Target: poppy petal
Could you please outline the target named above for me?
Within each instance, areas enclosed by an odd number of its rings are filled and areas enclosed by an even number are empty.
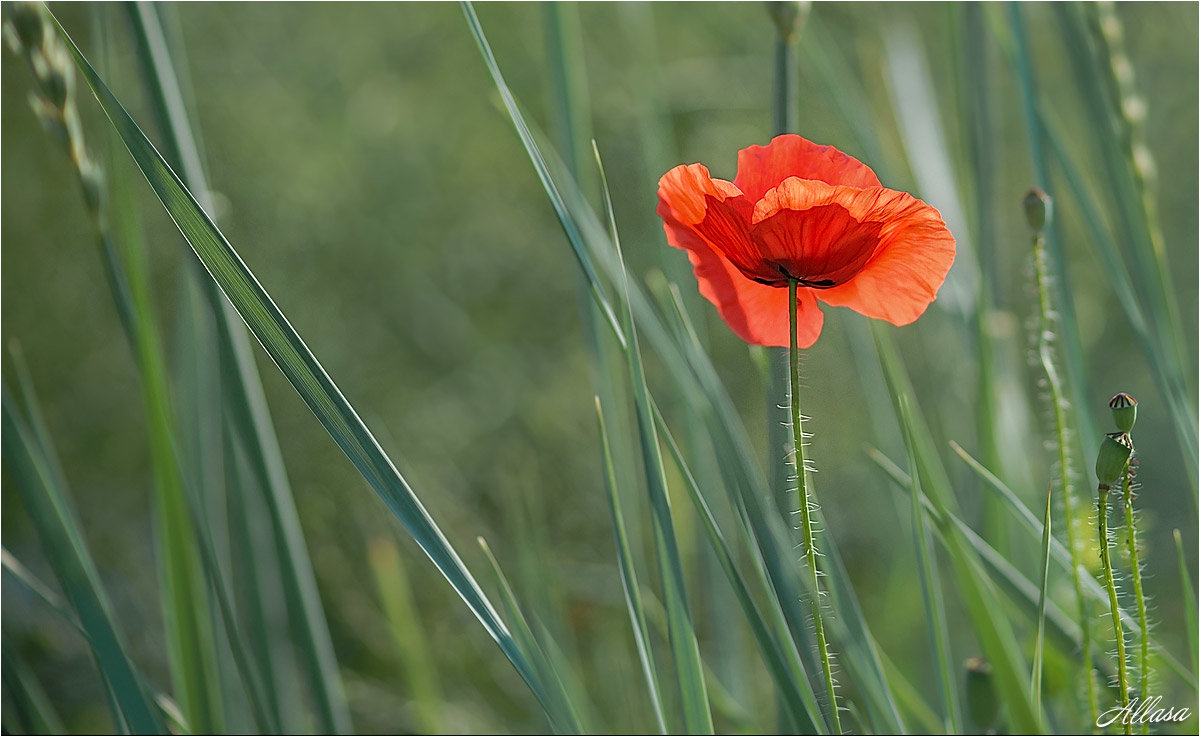
[[[733,197],[738,197],[743,194],[734,184],[725,180],[712,178],[706,166],[698,164],[680,165],[673,168],[660,178],[658,194],[660,202],[659,211],[661,216],[664,205],[669,209],[674,219],[685,225],[694,225],[703,221],[707,210],[706,196],[710,196],[720,201]]]
[[[738,268],[717,252],[707,249],[688,249],[689,258],[693,265],[701,294],[716,306],[721,317],[738,336],[748,343],[767,346],[789,347],[788,289],[759,284],[745,277]],[[797,339],[799,349],[811,347],[819,337],[823,324],[823,315],[816,300],[814,290],[801,287],[797,290],[798,308]]]
[[[883,188],[864,190],[848,187],[831,187],[824,191],[818,183],[789,179],[756,205],[753,221],[760,223],[783,209],[809,209],[833,204],[840,205],[855,220],[862,224],[878,224],[878,242],[870,258],[848,279],[819,293],[819,298],[828,304],[848,307],[868,317],[886,320],[896,325],[908,325],[922,314],[944,282],[955,256],[955,241],[935,208],[905,193]]]
[[[789,177],[817,180],[833,185],[843,185],[864,188],[881,187],[879,179],[868,166],[830,146],[821,146],[793,133],[775,137],[767,146],[751,146],[740,151],[738,157],[738,173],[734,182],[750,201],[758,201],[770,189]]]

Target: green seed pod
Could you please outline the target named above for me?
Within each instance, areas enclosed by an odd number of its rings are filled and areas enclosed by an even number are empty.
[[[1050,215],[1052,206],[1052,200],[1045,192],[1035,186],[1029,190],[1023,201],[1026,217],[1031,229],[1036,233],[1041,233]]]
[[[1120,480],[1123,475],[1132,452],[1132,444],[1127,434],[1123,432],[1107,434],[1099,450],[1096,463],[1096,473],[1100,487],[1109,488]]]
[[[1128,394],[1121,392],[1112,397],[1109,403],[1115,424],[1122,433],[1129,433],[1136,421],[1137,413],[1137,401]]]

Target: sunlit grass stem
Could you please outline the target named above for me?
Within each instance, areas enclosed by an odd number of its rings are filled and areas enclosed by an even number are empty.
[[[806,465],[804,460],[802,418],[800,407],[799,354],[797,339],[797,280],[788,279],[789,295],[790,357],[790,404],[794,451],[793,462],[795,470],[801,520],[802,549],[807,563],[810,580],[812,617],[822,669],[822,673],[829,702],[833,731],[839,735],[842,731],[832,673],[831,662],[821,610],[818,557],[813,531],[810,498],[805,478]]]

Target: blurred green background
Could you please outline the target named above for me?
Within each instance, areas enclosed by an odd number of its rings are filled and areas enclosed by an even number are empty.
[[[458,4],[191,4],[175,8],[186,52],[197,124],[224,232],[345,393],[470,565],[483,561],[472,541],[484,535],[521,586],[521,530],[535,529],[554,552],[553,585],[562,592],[581,666],[614,730],[638,730],[644,716],[618,684],[636,675],[604,498],[577,266],[482,63]],[[980,247],[987,247],[997,311],[987,319],[1002,350],[996,367],[1005,389],[1024,399],[1005,409],[1016,454],[1008,476],[1035,510],[1052,469],[1049,412],[1028,359],[1035,302],[1028,234],[1019,202],[1033,179],[1016,81],[998,46],[987,50],[995,168],[985,203],[995,228],[985,243],[968,243],[964,217],[979,217],[965,193],[957,204],[923,191],[898,121],[894,64],[923,58],[934,86],[943,146],[959,169],[967,150],[955,48],[962,43],[961,8],[950,5],[815,3],[800,40],[801,135],[855,155],[873,167],[887,186],[916,192],[941,209],[960,240],[960,257],[941,298],[918,324],[894,330],[931,424],[978,456],[975,356],[962,351],[962,317]],[[167,684],[153,555],[147,446],[137,372],[116,316],[69,163],[29,111],[30,70],[7,51],[2,68],[2,338],[19,342],[33,373],[93,550],[132,640],[135,658],[159,684]],[[773,27],[758,3],[580,4],[567,25],[583,44],[587,114],[602,156],[631,275],[687,274],[685,257],[667,247],[654,211],[658,176],[677,163],[703,161],[717,177],[734,178],[737,149],[770,140]],[[539,731],[537,707],[469,612],[407,537],[261,351],[261,369],[359,732],[416,730],[366,559],[370,539],[394,536],[401,544],[441,686],[447,732]],[[907,507],[863,454],[866,442],[902,459],[897,428],[876,425],[859,377],[873,375],[846,338],[857,316],[827,307],[825,333],[805,357],[806,405],[823,508],[882,648],[921,685],[928,658],[924,641],[909,636],[922,613],[915,589]],[[1107,397],[1124,390],[1142,401],[1137,436],[1147,566],[1161,642],[1182,657],[1185,648],[1171,528],[1180,527],[1194,572],[1197,528],[1193,487],[1159,393],[1074,208],[1059,208],[1095,415],[1107,429]],[[1146,138],[1158,170],[1157,202],[1194,374],[1197,358],[1197,5],[1136,3],[1116,7],[1145,110]],[[3,592],[6,643],[30,660],[73,731],[106,731],[103,696],[80,638],[6,577]],[[529,115],[556,141],[543,5],[483,4],[477,10],[510,85]],[[1087,157],[1088,120],[1049,7],[1022,4],[1039,80],[1088,179],[1103,192],[1103,169]],[[765,436],[763,385],[752,354],[721,322],[687,277],[679,285],[753,436]],[[112,5],[51,6],[86,53],[95,54],[99,30],[107,28],[116,51],[108,81],[138,120],[149,120],[121,8]],[[172,326],[185,245],[135,171],[164,331]],[[3,494],[3,545],[44,579],[52,580],[17,497]],[[712,625],[728,602],[724,582],[693,590],[706,654],[737,646]],[[88,140],[97,154],[109,147],[107,129],[91,98],[79,95]],[[960,500],[978,516],[979,482],[961,463],[951,463]],[[754,673],[727,684],[736,697],[754,693]],[[105,167],[131,165],[121,150]],[[1089,458],[1079,484],[1088,499]]]

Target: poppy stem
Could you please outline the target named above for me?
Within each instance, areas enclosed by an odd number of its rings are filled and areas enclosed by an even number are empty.
[[[1141,699],[1148,698],[1151,673],[1149,639],[1149,625],[1142,581],[1140,560],[1137,542],[1136,522],[1133,505],[1134,495],[1134,456],[1126,465],[1123,481],[1123,490],[1126,534],[1125,538],[1131,571],[1131,578],[1137,607],[1140,632],[1138,667],[1139,684],[1138,693]],[[1148,725],[1142,723],[1142,734],[1148,733]]]
[[[805,473],[806,467],[803,450],[802,415],[800,409],[799,354],[797,334],[798,322],[797,279],[788,278],[789,300],[790,348],[790,402],[794,452],[793,459],[796,475],[802,527],[802,547],[810,576],[811,602],[811,611],[824,680],[829,703],[833,733],[842,734],[836,693],[833,680],[830,655],[823,624],[821,609],[818,557],[812,523],[812,513]]]
[[[1117,682],[1121,707],[1126,710],[1129,706],[1129,695],[1125,637],[1120,618],[1120,612],[1111,558],[1108,524],[1108,497],[1110,489],[1108,484],[1101,482],[1098,489],[1097,514],[1099,533],[1101,564],[1108,596],[1117,649]],[[1132,734],[1131,719],[1122,719],[1125,735]]]

